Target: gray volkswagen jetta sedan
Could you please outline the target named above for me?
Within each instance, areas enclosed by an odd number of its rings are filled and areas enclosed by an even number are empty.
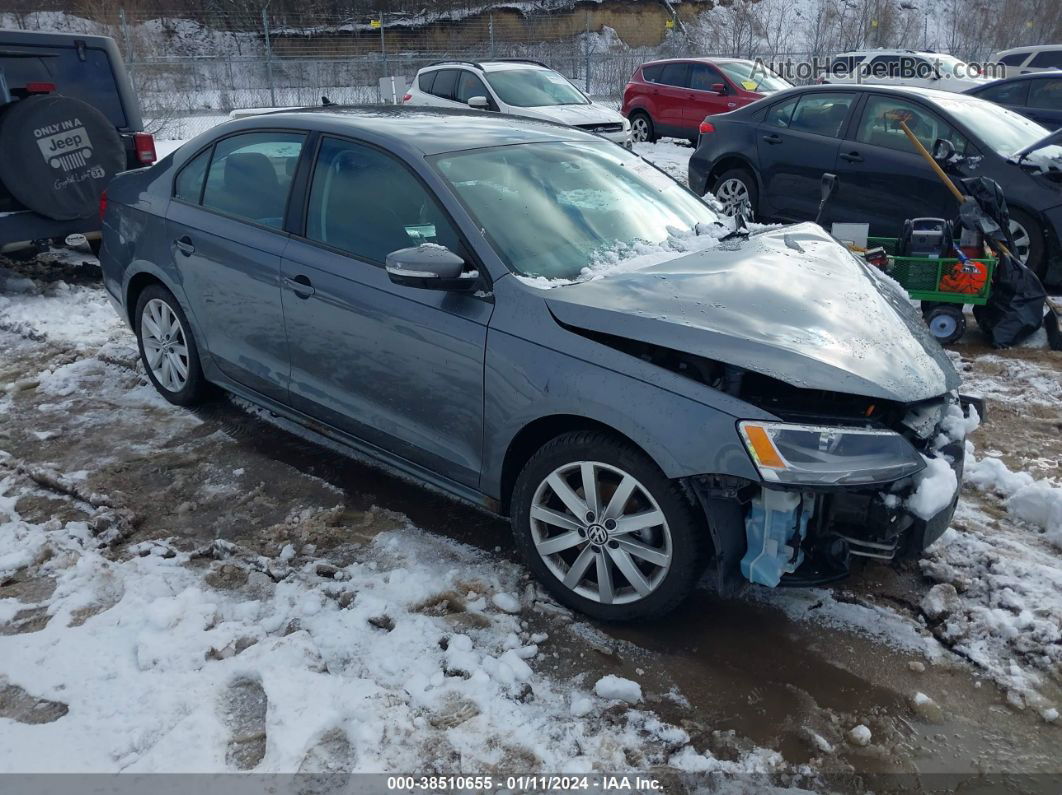
[[[590,134],[545,122],[460,111],[326,108],[270,114],[223,124],[194,139],[152,167],[119,175],[105,198],[102,260],[106,289],[136,333],[148,379],[172,404],[193,405],[216,385],[434,488],[510,518],[518,546],[532,571],[559,601],[600,619],[623,620],[662,615],[686,597],[708,566],[720,591],[825,582],[845,576],[855,559],[916,556],[947,528],[957,499],[966,426],[954,369],[898,287],[810,224],[732,233],[701,199],[637,156]]]

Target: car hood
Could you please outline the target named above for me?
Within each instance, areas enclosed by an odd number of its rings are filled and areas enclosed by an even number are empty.
[[[959,376],[900,286],[855,257],[814,223],[773,229],[647,268],[548,290],[545,301],[556,319],[570,328],[604,333],[658,345],[741,367],[798,387],[861,395],[908,403],[940,395],[959,386]]]
[[[586,105],[562,105],[531,107],[519,109],[520,115],[551,121],[573,126],[587,124],[608,124],[624,122],[624,117],[616,111],[597,104]]]

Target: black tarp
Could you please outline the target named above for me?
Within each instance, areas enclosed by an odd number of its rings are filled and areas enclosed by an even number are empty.
[[[964,202],[960,209],[960,223],[966,228],[980,232],[999,257],[987,304],[973,307],[973,314],[979,326],[996,348],[1013,346],[1039,329],[1043,321],[1046,292],[1038,277],[1014,257],[1003,253],[998,244],[1003,243],[1012,252],[1015,247],[1009,228],[1009,213],[1004,195],[997,182],[983,177],[962,179],[964,193],[975,200]]]

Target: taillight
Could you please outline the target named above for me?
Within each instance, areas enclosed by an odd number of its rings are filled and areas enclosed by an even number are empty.
[[[699,134],[713,133],[715,132],[715,128],[713,124],[706,120],[700,123],[699,128]]]
[[[412,98],[412,94],[410,93],[405,93],[402,99],[403,102],[409,102]]]
[[[31,94],[46,94],[55,92],[57,84],[49,82],[31,82],[26,84],[25,89],[26,93]]]
[[[150,133],[138,132],[133,135],[134,147],[137,161],[143,165],[151,165],[156,161],[157,157],[153,137]]]
[[[102,224],[106,211],[108,202],[106,190],[103,190],[100,195],[98,207],[99,217]]]

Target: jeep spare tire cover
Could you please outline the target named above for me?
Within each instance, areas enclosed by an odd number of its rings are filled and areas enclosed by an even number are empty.
[[[113,124],[100,112],[85,102],[60,95],[39,95],[15,102],[6,107],[0,117],[0,181],[10,194],[28,209],[55,220],[72,220],[90,217],[97,212],[100,195],[111,178],[127,166],[123,144]]]

